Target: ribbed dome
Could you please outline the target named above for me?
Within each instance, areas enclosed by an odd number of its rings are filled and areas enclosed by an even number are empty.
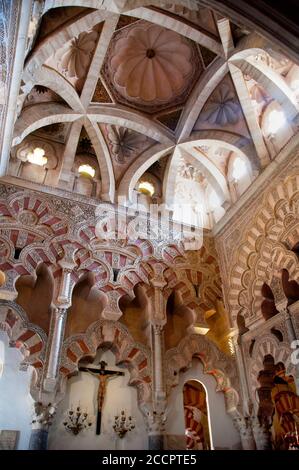
[[[192,50],[186,41],[178,34],[155,25],[151,25],[145,29],[137,26],[130,31],[128,35],[117,40],[114,49],[115,52],[111,60],[111,66],[115,73],[114,78],[115,84],[122,88],[122,93],[125,97],[138,98],[146,102],[152,103],[156,101],[160,101],[165,102],[173,99],[184,90],[187,84],[186,79],[191,75],[193,70],[191,58],[192,58]]]

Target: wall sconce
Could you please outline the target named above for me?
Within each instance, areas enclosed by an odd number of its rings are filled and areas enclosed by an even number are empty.
[[[66,421],[63,422],[63,426],[64,425],[66,430],[73,433],[74,435],[78,435],[80,432],[89,427],[93,424],[92,423],[88,418],[88,413],[80,408],[80,406],[77,406],[75,411],[74,412],[72,405],[71,408],[67,413]]]
[[[122,410],[120,415],[119,416],[115,416],[115,419],[113,427],[114,430],[119,437],[122,438],[126,435],[127,432],[132,430],[136,427],[131,416],[127,417],[124,410]]]

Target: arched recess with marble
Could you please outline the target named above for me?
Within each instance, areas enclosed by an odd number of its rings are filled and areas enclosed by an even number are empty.
[[[166,365],[167,388],[169,395],[169,406],[168,419],[166,425],[167,445],[169,449],[186,449],[185,426],[183,399],[183,387],[187,380],[198,380],[204,385],[207,395],[207,400],[210,416],[210,423],[211,445],[213,449],[234,449],[241,448],[240,437],[234,426],[233,418],[238,416],[239,397],[236,388],[238,388],[238,380],[234,362],[220,351],[216,345],[200,335],[192,335],[183,339],[177,347],[167,351],[165,359]],[[231,431],[225,437],[220,430],[220,424]]]
[[[60,373],[63,387],[64,385],[64,379],[77,372],[79,361],[85,357],[94,357],[98,348],[103,347],[109,349],[114,353],[116,360],[116,364],[128,368],[130,375],[130,385],[136,386],[138,391],[138,397],[140,408],[146,412],[147,406],[150,406],[151,396],[151,362],[149,349],[145,346],[134,341],[130,333],[126,327],[118,322],[114,322],[107,320],[100,320],[90,325],[84,334],[71,336],[65,340],[62,347]]]
[[[265,356],[270,354],[274,358],[274,363],[283,362],[285,366],[288,375],[294,375],[295,367],[291,361],[291,355],[292,351],[287,340],[280,341],[273,333],[269,332],[264,334],[255,340],[248,362],[248,368],[247,373],[250,386],[251,399],[256,407],[258,404],[258,399],[256,391],[259,386],[258,377],[259,373],[264,367],[263,363]]]
[[[59,403],[56,415],[49,431],[48,446],[49,450],[59,450],[63,449],[72,450],[120,450],[124,443],[127,450],[148,449],[148,437],[144,415],[138,405],[138,392],[135,386],[130,386],[130,372],[128,368],[117,363],[117,359],[112,350],[103,345],[93,358],[95,365],[104,360],[107,364],[106,370],[121,371],[123,375],[112,378],[107,382],[106,391],[101,414],[101,435],[96,435],[97,396],[99,385],[99,380],[87,372],[79,372],[75,375],[68,378],[63,399]],[[68,421],[68,411],[80,405],[82,410],[88,414],[87,421],[91,426],[76,436],[66,430],[63,423]],[[120,414],[123,409],[127,415],[131,416],[135,427],[132,431],[127,433],[124,441],[117,436],[113,429],[114,417]],[[88,356],[82,359],[84,363],[88,363]]]
[[[96,433],[94,428],[97,411],[97,393],[99,385],[98,380],[88,374],[78,371],[82,363],[91,363],[98,364],[99,360],[105,360],[108,364],[107,369],[117,369],[123,371],[123,376],[108,382],[103,406],[102,421],[103,434],[93,438],[90,434],[79,439],[78,446],[83,448],[87,445],[94,449],[115,449],[116,441],[116,436],[113,430],[113,418],[105,411],[113,406],[115,416],[124,410],[132,416],[135,424],[140,427],[140,433],[135,432],[129,435],[127,441],[128,448],[148,448],[146,427],[147,423],[146,418],[152,407],[152,374],[150,350],[146,345],[136,342],[127,328],[121,323],[101,319],[91,324],[84,333],[72,335],[65,339],[62,346],[59,377],[59,388],[63,398],[59,405],[60,417],[55,420],[49,436],[49,449],[61,449],[61,439],[63,440],[65,448],[74,448],[74,440],[67,437],[65,431],[61,429],[61,417],[66,415],[71,406],[84,406],[88,411],[92,423],[91,432]]]

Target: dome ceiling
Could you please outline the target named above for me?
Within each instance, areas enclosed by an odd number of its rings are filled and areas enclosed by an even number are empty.
[[[157,112],[167,107],[174,106],[185,102],[195,82],[199,77],[202,71],[202,67],[196,45],[177,33],[144,21],[140,21],[116,33],[109,46],[103,68],[103,76],[116,100],[123,104],[129,105],[146,112]]]
[[[146,2],[127,0],[119,11],[116,2],[104,3],[102,8],[84,8],[86,2],[76,1],[76,7],[66,1],[50,3],[63,6],[44,11],[25,63],[19,97],[10,170],[11,175],[30,179],[31,174],[41,183],[113,202],[120,196],[131,202],[141,180],[148,180],[163,203],[172,210],[178,194],[188,199],[205,213],[205,225],[210,228],[246,190],[252,182],[271,162],[296,132],[299,107],[299,67],[258,34],[236,25],[212,11],[191,1],[155,2],[150,6]],[[56,166],[49,168],[32,168],[19,157],[32,148],[32,142],[43,149],[43,141]],[[82,179],[78,169],[83,164],[90,165],[96,183]],[[82,142],[89,142],[92,153],[82,147]]]

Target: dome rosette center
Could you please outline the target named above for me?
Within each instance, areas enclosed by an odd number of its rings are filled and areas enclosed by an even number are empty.
[[[151,59],[151,58],[155,57],[155,50],[153,49],[147,49],[146,54],[147,58]]]

